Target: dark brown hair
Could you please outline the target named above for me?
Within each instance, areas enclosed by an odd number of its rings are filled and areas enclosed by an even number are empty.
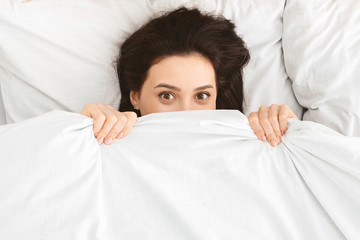
[[[209,14],[203,14],[197,9],[190,9],[183,7],[151,20],[130,36],[122,45],[119,59],[117,63],[117,69],[121,92],[120,111],[135,111],[140,117],[140,112],[133,109],[130,99],[130,91],[140,91],[145,80],[149,69],[155,62],[167,56],[179,55],[181,56],[193,53],[197,53],[209,59],[214,68],[216,77],[217,90],[216,109],[236,109],[243,112],[243,104],[244,100],[242,72],[244,66],[248,63],[250,56],[244,42],[235,32],[235,25],[228,20],[221,16],[213,16]]]

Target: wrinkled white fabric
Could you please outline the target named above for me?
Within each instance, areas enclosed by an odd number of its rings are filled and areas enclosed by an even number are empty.
[[[343,1],[339,0],[328,1],[318,0],[305,1],[301,0],[292,0],[287,2],[284,12],[283,31],[283,40],[284,60],[288,75],[292,81],[293,89],[299,103],[307,109],[302,119],[318,122],[348,136],[360,137],[360,28],[360,1],[356,0]]]
[[[279,146],[275,148],[257,139],[250,127],[246,117],[237,111],[229,110],[174,112],[151,114],[140,118],[127,137],[113,141],[112,145],[98,145],[92,130],[93,119],[78,114],[56,110],[21,122],[0,127],[0,239],[12,240],[65,239],[187,239],[360,239],[360,203],[360,138],[346,137],[317,123],[290,120],[288,130]]]

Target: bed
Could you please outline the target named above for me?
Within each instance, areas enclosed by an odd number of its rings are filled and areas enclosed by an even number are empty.
[[[7,0],[0,2],[0,239],[297,239],[360,239],[360,203],[360,54],[360,1],[244,0],[191,1],[187,0],[152,1],[148,0],[83,0],[25,1]],[[110,146],[97,144],[92,132],[92,119],[78,114],[87,103],[103,103],[118,108],[121,99],[115,66],[120,44],[136,29],[152,16],[180,6],[195,6],[204,11],[223,15],[235,23],[237,32],[246,42],[252,57],[244,72],[246,101],[244,114],[234,110],[196,111],[152,114],[139,118],[134,128],[126,138],[116,141]],[[275,148],[257,139],[250,127],[246,116],[260,105],[287,104],[301,120],[289,120],[289,128],[279,146]]]

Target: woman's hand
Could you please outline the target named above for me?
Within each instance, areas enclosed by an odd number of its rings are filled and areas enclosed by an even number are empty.
[[[99,144],[102,144],[103,142],[108,145],[112,143],[114,139],[123,137],[127,135],[135,123],[137,118],[136,112],[120,112],[116,110],[110,105],[94,104],[87,104],[81,112],[81,114],[94,119],[93,131],[96,138]]]
[[[277,146],[281,141],[281,136],[286,132],[287,128],[287,123],[289,118],[293,118],[298,119],[291,109],[286,105],[278,105],[274,104],[269,107],[265,106],[261,106],[258,112],[253,112],[249,114],[248,119],[251,127],[255,133],[258,138],[263,141],[267,140],[273,147]]]

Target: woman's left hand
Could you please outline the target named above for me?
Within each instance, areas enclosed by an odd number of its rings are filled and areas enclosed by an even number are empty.
[[[293,118],[298,119],[292,110],[286,105],[278,105],[274,104],[269,107],[265,106],[261,106],[258,112],[253,112],[249,114],[248,119],[251,127],[255,133],[258,138],[263,141],[267,140],[273,147],[277,146],[281,141],[281,136],[286,132],[287,128],[287,123],[289,118]]]

